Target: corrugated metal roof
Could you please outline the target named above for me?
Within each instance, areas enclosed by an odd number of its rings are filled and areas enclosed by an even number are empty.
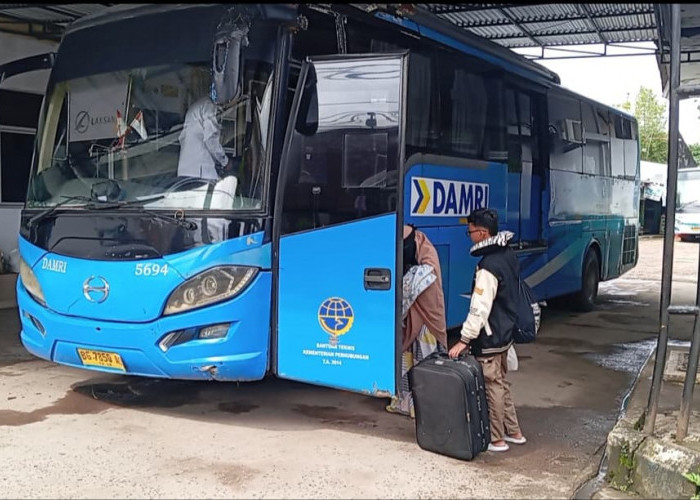
[[[653,4],[502,4],[417,4],[456,25],[508,48],[553,46],[619,42],[657,41],[657,32]],[[25,23],[24,31],[33,36],[58,39],[67,24],[83,16],[98,12],[113,4],[80,4],[0,4],[0,30],[16,32],[22,29],[21,22]]]
[[[93,4],[83,3],[80,4],[0,4],[0,16],[12,17],[20,20],[41,22],[45,21],[59,23],[71,22],[82,16],[104,9],[112,4]]]
[[[455,25],[507,48],[550,47],[573,45],[608,44],[645,41],[658,42],[657,15],[653,4],[540,4],[492,3],[488,4],[415,4],[431,12]],[[110,6],[120,6],[125,4],[101,4],[79,3],[75,4],[0,4],[0,31],[25,34],[38,38],[59,40],[69,23],[88,15],[98,13]],[[371,4],[378,6],[399,4]],[[539,57],[546,57],[543,50]]]
[[[113,4],[95,4],[84,3],[80,4],[0,4],[0,31],[26,35],[41,39],[59,40],[64,30],[70,23],[87,15],[103,10]]]
[[[486,3],[482,4],[355,4],[363,9],[418,6],[455,25],[507,48],[541,48],[541,54],[527,56],[543,58],[548,47],[560,55],[564,49],[556,47],[597,44],[609,45],[642,42],[655,42],[663,84],[668,82],[669,13],[671,4],[631,3],[552,3],[530,4],[504,3]],[[82,3],[72,4],[0,4],[0,31],[21,34],[58,41],[70,23],[85,16],[97,13],[115,4]],[[681,78],[684,84],[694,84],[700,87],[700,4],[682,4],[681,9],[682,36],[681,41]],[[570,57],[578,57],[585,54],[581,52]]]
[[[476,34],[509,48],[524,47],[544,47],[603,43],[601,44],[645,41],[654,42],[658,40],[654,4],[570,4],[418,4],[436,15]]]

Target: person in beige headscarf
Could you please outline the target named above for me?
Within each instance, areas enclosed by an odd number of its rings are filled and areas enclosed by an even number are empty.
[[[407,224],[404,228],[404,254],[402,316],[403,320],[402,357],[402,375],[398,393],[386,408],[389,412],[402,414],[414,417],[413,399],[408,385],[408,372],[412,367],[430,354],[437,351],[444,352],[447,347],[447,338],[444,300],[439,259],[435,248],[424,233]]]

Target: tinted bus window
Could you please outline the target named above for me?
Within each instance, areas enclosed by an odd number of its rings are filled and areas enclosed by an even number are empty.
[[[441,118],[441,139],[440,148],[442,153],[469,158],[504,161],[506,157],[505,142],[505,125],[501,103],[502,97],[500,78],[491,73],[492,68],[487,63],[466,57],[460,57],[450,54],[440,54],[438,68],[440,87],[439,97]]]
[[[485,130],[487,103],[486,85],[482,76],[468,72],[461,68],[448,67],[445,71],[446,81],[452,81],[448,91],[443,93],[448,98],[443,101],[443,124],[445,128],[443,135],[446,147],[452,152],[473,158],[481,157],[481,146]]]
[[[484,145],[485,159],[492,161],[506,162],[507,158],[506,133],[504,106],[503,102],[504,98],[503,83],[499,75],[486,79],[487,86],[488,104]],[[529,106],[527,112],[529,117]]]
[[[433,149],[438,144],[439,136],[438,106],[437,89],[431,62],[431,58],[427,55],[413,52],[409,57],[408,72],[407,113],[406,120],[406,144],[408,156],[415,152],[424,152],[428,149]]]

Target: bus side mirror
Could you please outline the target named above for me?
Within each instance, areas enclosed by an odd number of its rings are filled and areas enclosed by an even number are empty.
[[[315,134],[318,128],[318,100],[316,72],[313,64],[310,64],[300,100],[299,111],[296,118],[295,126],[295,130],[302,135],[309,136]]]
[[[45,53],[16,60],[0,65],[0,84],[5,80],[16,75],[18,75],[29,72],[52,68],[54,64],[56,53]]]
[[[250,28],[250,20],[235,8],[230,9],[225,17],[218,25],[214,37],[211,67],[211,100],[217,104],[224,104],[238,97],[240,90],[239,78],[241,67],[241,57],[242,47],[248,46],[248,40],[247,35]]]

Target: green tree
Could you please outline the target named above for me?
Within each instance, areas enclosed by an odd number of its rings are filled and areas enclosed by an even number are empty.
[[[616,105],[618,108],[628,113],[632,114],[632,105],[629,99],[629,92],[626,97],[626,101],[621,104]]]
[[[665,102],[659,99],[653,91],[649,88],[642,86],[638,91],[633,107],[629,100],[617,106],[617,107],[634,115],[637,119],[642,160],[660,163],[666,163],[668,150],[667,116],[667,107]]]
[[[695,143],[697,144],[692,144],[688,146],[692,155],[696,162],[700,165],[700,144]]]

